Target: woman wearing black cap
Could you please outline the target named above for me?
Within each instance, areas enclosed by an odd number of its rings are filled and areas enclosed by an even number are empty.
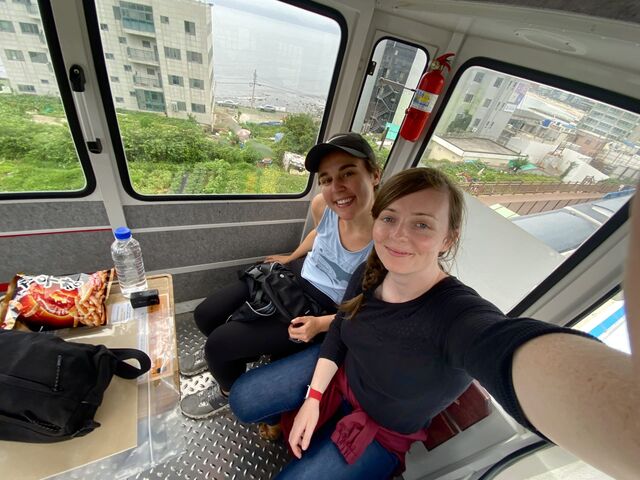
[[[312,200],[311,207],[315,227],[291,255],[277,255],[266,257],[265,262],[286,263],[299,278],[306,293],[315,299],[328,314],[320,317],[303,316],[292,319],[288,327],[277,318],[267,318],[251,323],[227,321],[228,317],[249,299],[249,290],[245,282],[240,280],[226,286],[204,300],[194,311],[194,318],[199,330],[208,337],[203,351],[182,362],[181,374],[194,375],[203,371],[208,367],[220,387],[219,392],[212,388],[185,397],[181,403],[182,413],[192,418],[205,418],[214,414],[228,403],[226,397],[236,379],[245,371],[247,363],[264,354],[282,357],[306,348],[311,342],[317,342],[329,328],[353,271],[367,256],[372,249],[371,234],[373,220],[370,214],[374,199],[374,192],[380,180],[380,172],[373,150],[361,135],[353,133],[335,135],[328,142],[315,145],[306,156],[305,165],[307,170],[317,174],[321,192]]]

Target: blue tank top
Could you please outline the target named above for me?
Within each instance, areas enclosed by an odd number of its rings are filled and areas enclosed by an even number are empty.
[[[325,208],[322,218],[316,229],[317,234],[311,251],[307,255],[303,265],[301,275],[318,289],[333,300],[336,304],[341,302],[347,286],[353,272],[366,259],[372,248],[374,242],[370,242],[362,249],[355,252],[349,251],[343,247],[340,240],[338,223],[339,219],[338,215],[329,208]]]

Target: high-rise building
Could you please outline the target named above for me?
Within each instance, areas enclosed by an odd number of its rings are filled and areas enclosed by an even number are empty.
[[[138,0],[134,2],[118,0],[97,0],[96,5],[103,48],[113,100],[116,107],[131,110],[162,112],[171,117],[186,118],[190,114],[200,123],[211,124],[214,86],[213,71],[212,8],[209,2],[193,0]],[[37,4],[27,0],[0,3],[0,59],[5,66],[10,87],[14,92],[47,95],[59,95],[58,89],[50,59]]]
[[[473,134],[473,136],[498,140],[518,106],[524,98],[529,87],[528,83],[501,73],[481,68],[472,68],[462,77],[451,98],[443,116],[439,123],[444,130],[436,133],[442,134],[453,133],[462,133]]]
[[[640,128],[640,116],[636,114],[614,107],[599,103],[594,103],[591,109],[581,120],[578,125],[578,129],[590,132],[608,139],[615,140],[626,138],[633,137],[635,132]]]
[[[375,81],[376,89],[370,100],[364,119],[368,123],[369,131],[382,133],[387,123],[392,122],[404,91],[400,85],[404,85],[411,70],[416,56],[416,47],[397,41],[388,40],[385,45],[382,55],[376,59],[380,62]],[[383,81],[388,80],[392,82]]]

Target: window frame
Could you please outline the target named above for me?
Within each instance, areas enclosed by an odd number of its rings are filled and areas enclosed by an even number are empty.
[[[386,40],[402,42],[410,46],[423,50],[426,56],[426,60],[425,67],[421,73],[420,77],[426,73],[430,65],[430,62],[432,57],[427,47],[423,45],[399,37],[395,37],[388,35],[384,35],[378,39],[371,49],[367,64],[367,66],[371,63],[376,49],[381,42]],[[350,123],[350,130],[352,130],[355,119],[356,118],[357,108],[360,104],[361,98],[369,75],[366,70],[361,82],[360,89],[356,103],[355,102],[356,107],[353,112]],[[392,158],[394,150],[398,141],[394,141],[386,161],[382,168],[382,172],[386,167],[390,158]]]
[[[53,69],[68,124],[70,135],[76,149],[77,157],[86,181],[85,187],[81,190],[56,192],[52,191],[28,192],[0,192],[0,200],[29,199],[77,198],[89,196],[96,190],[96,178],[90,160],[86,142],[82,133],[78,116],[70,88],[55,24],[53,20],[53,12],[51,7],[50,0],[40,0],[39,5],[42,27],[49,53],[49,62]]]
[[[167,74],[167,81],[168,85],[173,86],[184,87],[184,77],[176,75],[171,74]],[[177,83],[172,82],[175,79],[177,79]]]
[[[184,20],[184,26],[185,34],[193,36],[196,36],[196,23],[188,20]]]
[[[9,20],[0,19],[0,22],[2,22],[2,24],[7,25],[11,28],[9,29],[0,29],[0,33],[16,33],[15,28],[14,24],[13,26],[13,21]]]
[[[32,84],[16,84],[18,88],[18,91],[22,93],[37,93],[35,86]]]
[[[180,48],[170,47],[165,45],[164,48],[164,55],[166,60],[168,60],[181,61],[181,57],[182,57]],[[177,56],[171,56],[176,53],[174,52],[177,52]],[[168,55],[168,52],[172,52],[172,55]]]
[[[30,35],[40,35],[40,29],[37,23],[23,22],[18,22],[20,27],[20,30],[21,34]],[[36,32],[32,31],[32,26],[36,26],[35,27]],[[26,26],[30,27],[25,30]]]
[[[462,76],[471,67],[482,67],[535,82],[540,83],[592,99],[599,102],[640,115],[640,99],[635,98],[581,82],[556,75],[486,57],[472,57],[459,67],[451,79],[438,110],[429,126],[425,139],[418,150],[411,166],[417,167],[431,139],[451,97]],[[571,255],[567,258],[508,312],[507,316],[512,318],[521,316],[563,278],[572,271],[628,220],[630,199],[597,230]]]
[[[191,194],[149,195],[141,194],[134,189],[129,176],[124,148],[117,122],[115,106],[113,102],[102,42],[100,36],[99,24],[95,0],[84,2],[84,15],[88,33],[92,56],[98,80],[98,87],[104,107],[110,138],[114,152],[122,187],[129,196],[135,199],[147,202],[168,202],[185,200],[192,201],[293,199],[305,198],[312,189],[315,175],[311,172],[305,189],[298,193],[263,194],[259,193],[233,194]],[[346,46],[348,41],[348,32],[346,20],[339,11],[312,1],[302,0],[279,0],[283,3],[321,15],[335,21],[340,30],[341,34],[332,77],[329,85],[326,104],[317,137],[320,140],[324,138],[336,89],[345,59]]]
[[[17,61],[26,62],[25,58],[24,53],[22,50],[12,49],[4,49],[5,53],[5,57],[6,56],[8,61]],[[12,56],[17,53],[19,54],[14,56],[19,57],[20,58],[9,58],[9,56],[8,52],[12,52]]]
[[[186,56],[187,62],[192,63],[203,65],[203,57],[202,53],[194,51],[186,50]],[[193,59],[198,57],[199,55],[199,61]]]

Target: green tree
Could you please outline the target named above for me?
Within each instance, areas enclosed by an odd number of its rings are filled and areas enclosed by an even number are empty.
[[[472,114],[471,116],[468,112],[464,112],[458,116],[448,125],[447,129],[447,133],[461,133],[466,131],[472,119]]]
[[[526,158],[520,158],[511,160],[508,162],[508,166],[511,171],[516,172],[520,171],[523,167],[529,164],[528,157],[524,157]]]
[[[288,116],[284,119],[282,128],[284,135],[282,139],[276,145],[274,151],[277,160],[281,162],[285,151],[289,151],[297,154],[304,155],[312,148],[316,141],[319,128],[319,122],[310,115],[305,113],[300,114],[293,114]]]

